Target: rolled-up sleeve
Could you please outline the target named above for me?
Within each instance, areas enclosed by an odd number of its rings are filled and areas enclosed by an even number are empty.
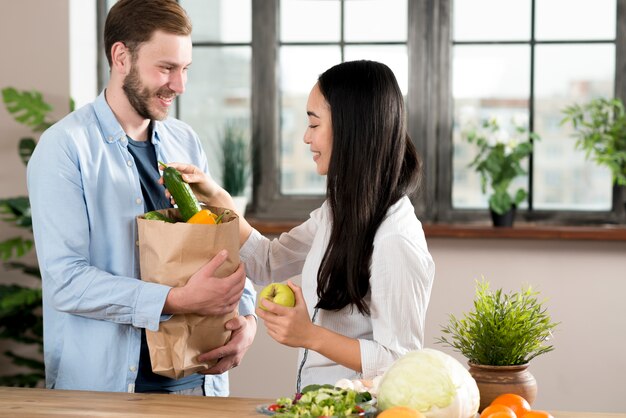
[[[304,263],[309,252],[317,229],[317,221],[312,217],[302,224],[272,240],[265,237],[254,229],[240,250],[240,256],[245,265],[247,275],[256,285],[266,285],[272,282],[286,280],[301,273]]]
[[[363,376],[372,377],[382,373],[385,367],[407,352],[423,348],[425,317],[434,276],[434,262],[425,247],[402,236],[389,236],[377,244],[373,254],[370,284],[371,292],[371,315],[373,340],[359,339]]]

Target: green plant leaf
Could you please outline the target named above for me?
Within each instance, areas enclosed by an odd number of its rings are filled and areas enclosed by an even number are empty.
[[[13,257],[21,257],[30,251],[33,245],[32,240],[21,237],[13,237],[1,242],[0,243],[0,259],[4,260],[8,260]]]
[[[24,274],[35,277],[41,280],[41,273],[38,265],[32,265],[16,261],[5,261],[4,266],[8,269],[16,269],[21,270]]]
[[[37,386],[39,382],[45,378],[44,373],[23,373],[6,376],[0,376],[0,386],[25,387],[29,387],[33,388]]]
[[[39,132],[50,126],[50,122],[46,121],[46,116],[52,111],[52,107],[44,101],[40,92],[34,91],[19,91],[11,87],[7,87],[2,90],[3,100],[8,111],[17,122],[29,127],[34,131]]]
[[[32,307],[34,309],[40,305],[42,297],[42,292],[41,288],[30,288],[17,285],[0,285],[0,317],[12,316],[18,314],[24,306]]]
[[[574,104],[566,107],[561,111],[564,115],[560,125],[571,124],[574,131],[572,135],[576,140],[575,147],[584,152],[586,159],[594,162],[599,165],[607,167],[611,172],[614,183],[621,185],[626,185],[626,113],[623,102],[619,99],[609,99],[600,97],[583,104]]]
[[[520,292],[506,294],[500,289],[491,292],[488,281],[477,281],[473,310],[464,314],[462,318],[458,318],[451,314],[447,325],[441,328],[442,334],[435,342],[454,348],[472,362],[485,365],[515,365],[527,363],[537,356],[553,350],[553,346],[548,344],[554,329],[558,324],[551,321],[542,301],[538,301],[538,293],[530,287],[523,288]]]
[[[36,144],[35,139],[28,137],[30,138],[22,138],[19,143],[18,148],[20,158],[25,165],[27,164],[35,148]]]
[[[534,141],[541,140],[537,134],[528,132],[527,128],[520,126],[512,127],[513,136],[509,141],[503,142],[497,139],[501,134],[500,126],[494,117],[483,121],[479,129],[465,129],[462,134],[467,142],[475,145],[477,153],[469,165],[480,175],[481,189],[484,194],[489,191],[488,200],[490,209],[499,214],[503,214],[510,210],[513,205],[518,205],[527,195],[522,195],[518,189],[513,196],[513,191],[509,189],[514,179],[526,174],[521,163],[532,153]]]
[[[42,287],[33,288],[16,284],[4,285],[0,286],[0,339],[10,339],[26,345],[36,345],[41,354],[43,350]],[[19,269],[25,274],[42,279],[38,266],[15,260],[33,250],[31,209],[28,196],[0,199],[0,220],[28,230],[28,235],[8,239],[0,243],[0,259],[4,261],[4,267],[8,269]],[[16,121],[29,127],[35,132],[42,132],[54,123],[46,118],[53,109],[43,99],[40,92],[19,91],[10,87],[2,89],[3,101],[8,111]],[[30,372],[0,377],[0,385],[36,387],[44,378],[44,366],[42,361],[25,357],[10,351],[4,353],[13,364],[30,369]],[[26,165],[36,146],[36,139],[28,137],[20,139],[18,148],[20,158]],[[74,101],[70,99],[70,109],[74,109]]]
[[[30,229],[32,225],[31,211],[28,197],[16,197],[14,198],[0,199],[0,219],[10,223],[16,226]]]
[[[34,359],[15,354],[13,351],[5,351],[4,354],[8,357],[13,359],[13,363],[18,366],[28,367],[32,369],[44,371],[44,362]]]

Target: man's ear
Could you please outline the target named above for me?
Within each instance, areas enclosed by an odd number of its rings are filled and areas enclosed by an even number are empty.
[[[111,66],[111,70],[119,73],[123,75],[127,75],[130,71],[131,65],[131,55],[129,50],[123,42],[117,42],[112,45],[111,50],[111,57],[112,61]]]

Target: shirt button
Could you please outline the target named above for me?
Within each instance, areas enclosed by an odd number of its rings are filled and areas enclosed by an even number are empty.
[[[123,143],[127,142],[126,141],[126,137],[120,137],[120,141]]]
[[[137,245],[135,246],[139,246],[139,240],[136,240],[135,244]]]
[[[132,167],[133,165],[133,161],[131,160],[127,160],[127,166]]]
[[[136,202],[138,205],[141,204],[142,204],[142,199],[140,198],[138,198],[137,197]]]
[[[113,139],[110,135],[107,139],[107,140],[109,143],[113,142]]]
[[[131,372],[134,372],[138,369],[134,366],[132,366],[129,368]]]

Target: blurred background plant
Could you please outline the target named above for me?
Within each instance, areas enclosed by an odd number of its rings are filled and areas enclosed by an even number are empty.
[[[43,324],[41,308],[42,297],[40,281],[37,287],[27,286],[17,283],[12,284],[0,283],[0,339],[10,340],[29,346],[35,345],[39,353],[43,353]],[[29,200],[26,196],[0,199],[0,220],[21,229],[25,232],[0,242],[0,259],[7,270],[17,269],[27,276],[42,279],[38,265],[22,261],[33,250],[32,224]],[[44,101],[41,93],[34,91],[19,91],[11,87],[2,89],[2,98],[7,110],[17,122],[28,127],[35,133],[41,133],[55,122],[48,118],[53,108]],[[22,368],[24,372],[0,377],[0,385],[35,387],[44,379],[44,363],[38,358],[34,358],[19,354],[12,350],[7,350],[2,353],[10,359],[13,364]],[[27,164],[36,146],[36,140],[32,136],[19,139],[18,152],[23,163]],[[74,102],[70,100],[70,111],[74,108]]]
[[[490,194],[488,199],[489,207],[495,213],[502,215],[520,204],[527,196],[527,191],[520,187],[513,194],[509,190],[512,182],[517,178],[526,174],[526,170],[522,167],[522,161],[531,154],[533,146],[533,141],[541,139],[535,134],[530,132],[523,126],[514,125],[512,135],[508,130],[502,129],[495,117],[482,122],[479,127],[467,127],[462,131],[462,136],[467,142],[476,146],[478,153],[469,165],[480,175],[482,192],[487,194],[487,185],[489,185]]]
[[[222,186],[233,196],[243,196],[250,173],[250,156],[248,136],[245,129],[235,122],[229,121],[224,125],[224,129],[221,140],[222,158]]]
[[[603,165],[609,168],[615,185],[626,186],[626,114],[623,102],[619,99],[609,99],[600,97],[583,104],[574,104],[563,109],[564,117],[561,124],[570,123],[575,131],[573,135],[576,139],[576,148],[584,151],[587,159],[592,160],[599,165]]]

